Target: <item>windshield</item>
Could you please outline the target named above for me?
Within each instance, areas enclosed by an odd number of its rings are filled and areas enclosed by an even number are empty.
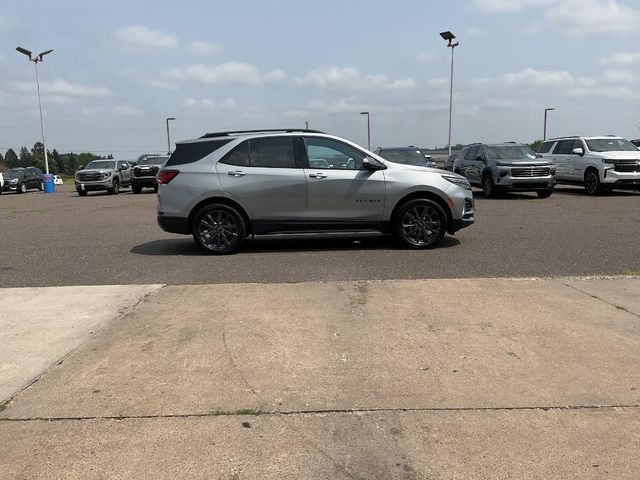
[[[115,161],[109,160],[95,160],[93,161],[92,161],[87,165],[86,169],[115,169]]]
[[[598,139],[586,140],[588,148],[591,152],[627,151],[633,151],[637,152],[639,149],[626,139],[618,138],[604,138],[602,139]]]
[[[168,158],[169,157],[156,156],[158,157],[150,157],[144,158],[139,161],[137,165],[156,165],[160,166],[164,165],[164,164]]]
[[[506,146],[499,146],[487,147],[489,158],[500,160],[502,159],[507,160],[512,160],[525,159],[529,160],[536,159],[536,155],[531,148],[525,145],[510,145]]]
[[[12,169],[6,170],[3,174],[3,178],[5,179],[9,179],[20,178],[24,176],[25,170],[21,168],[16,168],[18,169]]]
[[[396,163],[423,167],[427,165],[427,161],[424,155],[418,150],[392,150],[380,150],[379,155],[386,160]]]

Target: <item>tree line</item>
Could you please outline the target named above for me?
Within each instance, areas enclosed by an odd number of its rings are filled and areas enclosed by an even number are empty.
[[[51,151],[47,150],[47,154],[50,174],[74,175],[80,166],[86,166],[90,161],[98,159],[113,159],[113,155],[102,156],[89,152],[75,153],[71,152],[67,153],[59,153],[55,148]],[[40,142],[36,142],[30,150],[23,145],[19,150],[19,155],[13,148],[9,148],[3,157],[0,153],[0,172],[3,164],[6,169],[12,168],[33,166],[45,172],[44,145]]]

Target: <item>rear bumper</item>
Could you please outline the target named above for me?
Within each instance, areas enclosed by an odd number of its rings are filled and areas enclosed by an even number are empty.
[[[187,218],[173,216],[157,215],[157,221],[160,228],[166,232],[171,233],[181,234],[188,235],[190,234],[188,222]]]

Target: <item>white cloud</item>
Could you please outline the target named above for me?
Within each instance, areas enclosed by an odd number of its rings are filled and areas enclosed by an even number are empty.
[[[144,113],[142,111],[132,106],[128,105],[120,105],[115,107],[113,111],[116,115],[129,116],[136,116],[141,115]]]
[[[112,95],[111,89],[104,87],[96,87],[70,83],[62,79],[58,79],[50,82],[45,81],[40,83],[41,92],[50,95],[59,95],[73,97],[107,97]],[[18,85],[18,89],[24,91],[35,91],[36,87],[35,82],[33,83],[23,83]]]
[[[596,85],[597,84],[597,80],[591,77],[580,77],[576,79],[576,83],[582,86],[588,87],[592,87]]]
[[[195,110],[202,110],[225,109],[231,109],[236,107],[236,101],[232,98],[228,98],[221,102],[219,104],[210,99],[204,99],[198,100],[191,98],[183,100],[182,105]]]
[[[426,52],[422,52],[417,55],[416,57],[416,61],[426,63],[431,62],[434,60],[434,56],[430,53]]]
[[[632,73],[628,71],[624,70],[606,70],[603,74],[604,80],[611,83],[631,83],[635,81],[637,77]]]
[[[139,25],[122,28],[116,31],[115,35],[117,40],[124,45],[134,47],[142,47],[164,49],[175,49],[181,44],[178,37],[161,31],[148,28],[144,26]]]
[[[640,10],[627,6],[617,0],[559,0],[549,7],[545,13],[545,18],[556,25],[561,26],[569,32],[574,34],[593,33],[633,31],[637,30],[640,19]]]
[[[189,52],[195,55],[204,56],[218,54],[222,53],[224,49],[223,45],[214,43],[209,43],[203,42],[195,41],[188,44],[188,48]]]
[[[310,71],[302,78],[295,79],[299,85],[307,85],[319,87],[328,87],[358,89],[376,88],[389,89],[410,89],[415,88],[416,84],[415,80],[411,78],[394,80],[389,78],[385,75],[377,74],[362,74],[358,69],[351,67],[334,67],[323,68]]]
[[[507,85],[523,87],[534,86],[534,87],[538,86],[542,87],[547,86],[556,86],[570,84],[573,82],[573,78],[568,72],[562,71],[539,71],[532,68],[528,68],[520,72],[504,74],[503,79]]]
[[[602,64],[607,64],[622,65],[627,66],[629,65],[640,64],[640,52],[617,52],[608,57],[602,58],[601,61]]]
[[[545,6],[553,2],[555,0],[472,0],[472,3],[476,5],[480,9],[488,13],[499,14],[516,12],[521,11],[527,8]]]
[[[282,81],[285,77],[284,72],[278,70],[262,74],[254,65],[241,62],[228,62],[215,66],[209,66],[202,64],[195,64],[183,69],[179,68],[174,68],[168,71],[167,76],[171,79],[178,81],[193,81],[205,84],[218,84],[235,83],[249,85],[259,85],[266,82]]]
[[[428,85],[433,88],[441,89],[449,86],[449,80],[448,80],[444,78],[439,78],[435,79],[432,79],[428,81]]]
[[[628,87],[622,86],[608,86],[606,87],[593,87],[595,88],[582,87],[571,89],[566,93],[570,96],[577,97],[596,97],[613,98],[636,99],[640,96],[633,90]]]
[[[318,99],[314,100],[308,103],[307,108],[313,110],[328,113],[347,113],[358,112],[366,109],[365,106],[353,103],[353,99],[342,98],[336,100],[326,101],[328,100]]]

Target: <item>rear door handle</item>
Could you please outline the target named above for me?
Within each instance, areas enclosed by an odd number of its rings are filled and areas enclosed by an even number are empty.
[[[232,171],[228,172],[228,175],[238,177],[246,175],[246,172],[238,170],[234,171]]]
[[[308,176],[311,178],[315,178],[322,179],[327,177],[327,174],[323,173],[313,173]]]

